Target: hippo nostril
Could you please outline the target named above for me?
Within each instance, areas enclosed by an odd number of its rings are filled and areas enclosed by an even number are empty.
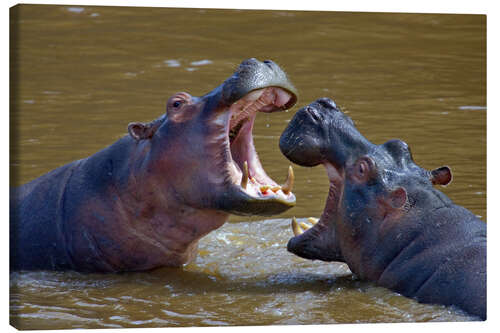
[[[305,111],[316,121],[321,122],[322,120],[321,116],[320,115],[316,109],[308,105],[308,106],[305,107]]]
[[[241,63],[240,67],[241,66],[254,66],[260,62],[255,58],[249,58],[245,60]]]
[[[265,60],[262,62],[268,66],[268,67],[273,68],[273,66],[276,64],[271,60]]]
[[[331,99],[326,97],[324,97],[317,100],[317,103],[326,108],[333,108],[337,110],[337,106],[335,102]]]

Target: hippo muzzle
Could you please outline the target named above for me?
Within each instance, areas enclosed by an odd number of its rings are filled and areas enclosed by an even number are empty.
[[[214,96],[218,103],[208,103],[219,106],[210,112],[222,114],[225,120],[229,119],[224,130],[227,135],[222,146],[228,154],[224,157],[226,164],[226,177],[231,180],[224,192],[219,192],[216,204],[218,208],[234,214],[243,215],[271,215],[281,213],[295,205],[295,195],[291,192],[293,184],[293,170],[289,167],[286,181],[281,186],[268,176],[262,166],[253,143],[252,130],[256,115],[260,112],[270,113],[290,109],[297,102],[297,91],[288,79],[284,71],[273,61],[267,60],[261,62],[254,59],[248,59],[239,66],[235,73],[208,96]]]
[[[330,221],[335,218],[344,185],[344,171],[346,163],[352,160],[354,156],[359,156],[368,151],[373,145],[357,131],[351,118],[341,112],[334,101],[328,98],[321,98],[299,110],[294,116],[280,138],[280,148],[282,152],[288,159],[297,164],[310,167],[320,164],[325,165],[330,181],[330,189],[323,214],[319,221],[309,220],[315,226],[309,229],[307,224],[302,223],[303,228],[299,227],[298,221],[293,220],[293,226],[295,237],[291,238],[287,246],[288,251],[307,259],[317,259],[325,261],[337,261],[342,259],[338,244],[334,242],[335,236],[335,229]]]

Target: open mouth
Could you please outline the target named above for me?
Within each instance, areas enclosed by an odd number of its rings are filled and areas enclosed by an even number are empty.
[[[291,225],[294,236],[289,241],[287,247],[288,251],[307,259],[316,259],[326,261],[334,261],[338,260],[338,253],[333,250],[329,245],[332,238],[332,231],[334,234],[334,226],[333,228],[334,219],[338,218],[338,208],[343,189],[343,170],[339,170],[329,163],[324,163],[330,181],[329,190],[324,209],[319,219],[311,217],[304,221],[297,221],[294,216]]]
[[[297,99],[295,95],[281,88],[272,86],[252,91],[236,102],[229,108],[230,117],[227,127],[227,140],[231,157],[229,164],[229,176],[233,184],[239,186],[240,190],[254,199],[263,200],[275,200],[288,205],[294,205],[295,197],[292,190],[294,180],[293,169],[289,167],[286,181],[280,185],[267,175],[261,164],[254,146],[252,132],[255,119],[258,112],[276,112],[283,111],[294,105]]]

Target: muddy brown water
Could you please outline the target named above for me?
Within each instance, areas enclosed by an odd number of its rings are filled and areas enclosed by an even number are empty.
[[[442,190],[455,201],[486,220],[486,17],[477,15],[448,15],[183,9],[27,5],[12,10],[11,24],[15,37],[11,48],[13,81],[11,101],[11,185],[22,184],[68,162],[85,157],[103,148],[125,134],[128,122],[153,120],[163,112],[167,98],[179,90],[201,95],[219,85],[244,58],[273,59],[285,69],[300,92],[298,106],[289,111],[278,114],[262,114],[257,117],[254,133],[255,144],[267,173],[279,182],[284,180],[289,162],[279,153],[278,138],[296,109],[320,97],[331,97],[352,117],[361,132],[373,142],[379,144],[395,137],[408,142],[417,163],[429,169],[449,164],[455,176],[452,184]],[[152,272],[102,275],[65,272],[23,272],[11,274],[10,320],[17,328],[32,329],[180,326],[310,324],[365,322],[466,321],[475,319],[453,308],[420,304],[371,283],[358,281],[343,264],[303,260],[286,252],[286,243],[292,234],[289,225],[291,216],[302,218],[321,215],[328,188],[325,169],[295,167],[297,207],[269,220],[233,216],[228,224],[201,240],[198,258],[182,269],[159,269]]]

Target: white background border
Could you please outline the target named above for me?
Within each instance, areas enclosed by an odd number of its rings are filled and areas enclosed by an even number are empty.
[[[459,14],[487,14],[487,22],[487,163],[488,178],[487,182],[488,254],[488,319],[486,323],[435,323],[403,324],[368,324],[296,326],[282,326],[210,328],[167,328],[167,332],[221,332],[254,332],[256,329],[266,331],[300,332],[312,329],[316,332],[330,332],[361,331],[368,330],[372,333],[384,332],[404,332],[439,331],[448,330],[470,332],[476,330],[487,331],[498,330],[499,317],[498,304],[498,257],[498,212],[500,205],[497,206],[498,170],[497,160],[498,149],[496,149],[499,106],[498,66],[500,55],[498,51],[499,35],[499,15],[498,2],[482,0],[453,1],[449,0],[391,1],[387,0],[369,1],[352,0],[339,2],[324,0],[290,1],[280,0],[269,1],[255,0],[240,1],[236,0],[230,1],[213,0],[209,1],[153,1],[149,0],[141,1],[110,0],[96,1],[48,1],[30,0],[28,4],[94,5],[152,7],[221,8],[261,9],[315,10],[374,12],[440,13]],[[9,172],[9,95],[9,8],[19,3],[14,1],[5,1],[2,10],[2,42],[4,46],[2,54],[2,104],[5,110],[0,113],[4,130],[0,132],[1,138],[1,184],[0,189],[1,197],[0,204],[2,236],[1,287],[0,328],[10,331],[15,331],[9,324],[8,224]],[[154,329],[140,329],[140,332],[153,332]],[[121,332],[130,332],[125,330],[117,330]]]

